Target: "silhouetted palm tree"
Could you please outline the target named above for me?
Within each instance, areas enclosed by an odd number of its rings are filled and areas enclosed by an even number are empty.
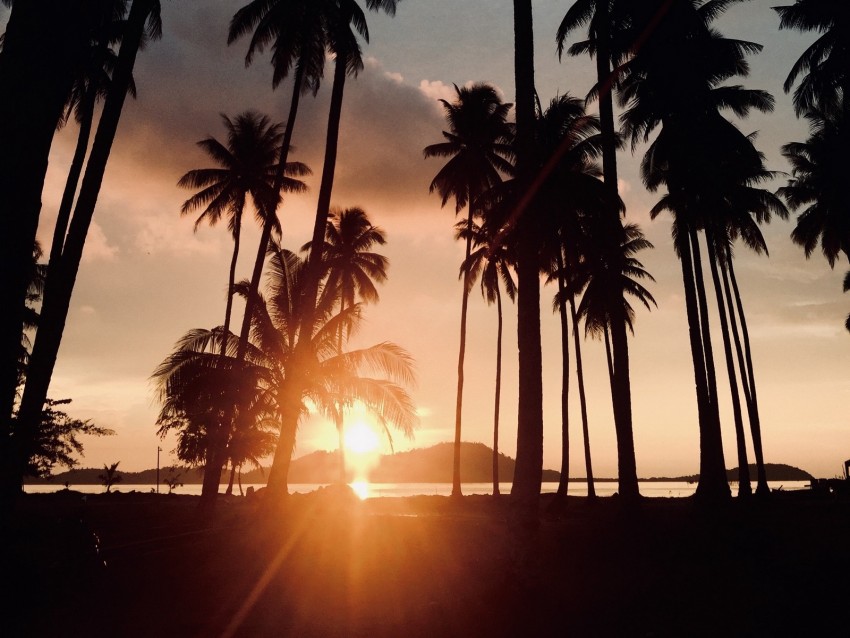
[[[288,162],[293,132],[302,94],[310,89],[316,95],[324,70],[325,54],[328,43],[328,20],[329,2],[322,0],[253,0],[234,14],[229,27],[228,45],[245,35],[252,34],[245,60],[246,67],[251,64],[256,53],[264,51],[268,45],[271,49],[273,72],[272,84],[274,88],[294,70],[293,90],[286,124],[281,142],[273,192],[278,194],[285,178],[282,169]],[[253,304],[259,288],[263,267],[273,231],[280,228],[277,216],[278,198],[276,197],[263,205],[264,222],[251,280],[251,292],[248,296],[240,335],[242,356],[247,345],[253,310]]]
[[[251,64],[255,53],[264,51],[266,46],[271,46],[273,73],[272,85],[274,89],[295,68],[293,90],[287,119],[279,151],[278,166],[273,191],[278,194],[284,178],[282,170],[287,164],[301,94],[310,88],[316,94],[324,69],[325,53],[327,46],[326,2],[318,0],[253,0],[234,14],[230,24],[228,34],[228,45],[247,34],[252,34],[245,60],[246,67]],[[237,359],[244,359],[260,281],[273,230],[278,228],[277,208],[279,201],[277,197],[263,206],[264,222],[250,283],[242,325]],[[224,463],[224,438],[216,441],[216,457],[213,462],[214,469],[209,477],[205,476],[200,506],[208,510],[214,505],[221,469]]]
[[[499,441],[502,353],[503,316],[501,286],[504,285],[505,291],[511,301],[516,299],[516,286],[511,269],[514,261],[511,248],[504,243],[496,244],[493,226],[486,224],[480,225],[473,223],[471,229],[467,220],[462,219],[455,225],[456,239],[465,239],[471,230],[472,241],[475,248],[461,266],[460,276],[467,285],[471,288],[480,276],[481,282],[481,291],[488,304],[496,303],[497,309],[496,373],[494,399],[493,454],[492,469],[493,495],[500,495],[499,460]]]
[[[380,299],[375,284],[386,282],[387,258],[370,250],[375,244],[384,245],[386,241],[384,230],[372,225],[364,211],[356,207],[342,210],[331,210],[324,242],[324,263],[327,271],[324,285],[329,291],[337,291],[341,315],[349,307],[353,306],[358,297],[364,303],[375,303]],[[345,483],[344,416],[345,406],[340,405],[337,416],[338,446],[340,483]],[[341,323],[339,331],[337,352],[342,353],[347,327]],[[301,250],[310,250],[309,242]]]
[[[468,206],[466,241],[464,264],[470,259],[473,236],[472,230],[479,197],[502,180],[502,174],[510,174],[513,170],[510,162],[513,152],[510,142],[510,129],[506,120],[511,105],[503,103],[492,85],[476,84],[469,87],[459,88],[455,85],[456,99],[453,103],[441,99],[450,131],[442,132],[447,141],[424,148],[425,157],[450,157],[431,182],[430,191],[440,193],[443,207],[452,197],[455,201],[457,213]],[[467,308],[471,285],[466,277],[463,282],[456,404],[452,495],[461,496],[460,456]]]
[[[599,120],[585,114],[584,101],[564,94],[553,99],[544,112],[539,106],[536,130],[536,148],[541,174],[548,168],[548,173],[541,179],[533,200],[534,214],[539,216],[544,229],[540,236],[543,249],[542,271],[559,285],[552,308],[560,314],[562,351],[562,390],[561,394],[562,450],[561,474],[557,496],[559,504],[564,504],[567,495],[569,476],[569,418],[570,338],[568,306],[575,311],[574,295],[567,289],[578,259],[578,239],[582,215],[605,214],[612,203],[608,189],[598,178],[601,172],[596,160],[600,153]],[[574,329],[578,384],[588,484],[593,497],[593,484],[586,405],[578,332]]]
[[[757,44],[724,38],[709,25],[726,7],[724,3],[673,2],[654,27],[653,35],[626,65],[626,74],[621,83],[620,101],[629,105],[623,119],[633,144],[647,140],[658,125],[664,125],[644,157],[641,173],[647,186],[652,192],[664,183],[669,191],[653,209],[653,216],[665,208],[674,212],[674,244],[681,259],[700,424],[700,480],[696,493],[710,501],[729,496],[722,446],[715,374],[708,320],[707,304],[697,233],[712,214],[712,204],[723,191],[716,183],[729,165],[745,162],[760,166],[760,158],[749,140],[719,115],[718,108],[730,108],[741,117],[750,109],[771,110],[773,99],[763,91],[746,90],[739,86],[721,86],[722,82],[737,75],[746,75],[748,68],[743,55],[761,50]]]
[[[411,359],[405,351],[394,344],[385,342],[367,348],[339,353],[337,349],[339,331],[343,325],[349,330],[356,326],[362,304],[356,303],[339,312],[337,291],[323,288],[315,308],[317,320],[306,339],[300,315],[301,292],[305,282],[307,265],[289,252],[277,251],[272,255],[269,273],[269,295],[267,301],[259,303],[254,328],[258,352],[274,371],[272,390],[281,429],[268,484],[273,499],[285,496],[287,489],[287,476],[299,420],[305,414],[304,401],[309,400],[328,418],[335,420],[340,406],[360,402],[373,412],[388,435],[390,425],[410,436],[416,421],[414,405],[405,389],[415,382]],[[305,362],[311,367],[306,371],[301,368]],[[373,372],[375,376],[362,376],[367,371]]]
[[[734,276],[732,243],[740,237],[746,245],[758,253],[767,253],[767,246],[757,224],[770,222],[773,213],[784,219],[788,217],[788,210],[776,195],[765,189],[759,188],[759,184],[775,177],[775,173],[764,170],[761,154],[746,153],[742,156],[746,161],[737,166],[734,162],[727,165],[724,181],[715,185],[717,198],[714,204],[711,217],[706,219],[705,230],[712,273],[720,315],[735,422],[739,459],[739,495],[747,496],[750,492],[750,482],[742,422],[738,398],[730,339],[734,341],[743,392],[748,413],[756,461],[758,481],[757,494],[764,497],[770,494],[765,471],[761,437],[761,428],[751,350],[741,296],[730,284]],[[725,326],[726,314],[730,325]]]
[[[235,272],[239,250],[243,210],[250,195],[257,217],[262,225],[265,220],[263,209],[267,202],[274,201],[278,195],[273,189],[277,170],[276,159],[282,134],[280,124],[272,124],[267,116],[247,110],[231,120],[227,115],[221,115],[227,134],[226,145],[211,136],[197,143],[218,166],[214,168],[195,169],[188,172],[178,181],[178,186],[200,190],[184,202],[180,213],[184,215],[201,208],[202,212],[195,222],[195,231],[204,220],[214,227],[224,214],[228,216],[228,225],[233,237],[234,245],[229,272],[225,317],[222,330],[228,334],[230,328]],[[283,189],[290,192],[302,192],[307,189],[303,182],[284,176]],[[310,171],[304,164],[289,162],[284,175],[307,175]]]
[[[117,471],[117,468],[121,461],[108,465],[104,464],[104,473],[97,476],[99,477],[105,488],[105,493],[110,493],[112,487],[117,483],[121,482],[123,478]]]
[[[25,388],[18,415],[19,432],[23,439],[23,450],[27,447],[26,439],[31,433],[44,404],[61,340],[87,234],[94,212],[107,163],[118,126],[125,99],[132,81],[132,73],[139,47],[146,38],[157,39],[161,34],[160,5],[158,0],[134,0],[127,19],[111,84],[103,108],[58,268],[50,274],[46,282],[39,329],[36,336]]]
[[[331,94],[323,169],[318,196],[317,207],[312,237],[312,246],[317,247],[322,245],[330,209],[336,164],[344,87],[348,75],[356,75],[363,67],[362,52],[357,38],[358,34],[368,43],[369,34],[364,12],[356,0],[337,0],[329,3],[325,17],[329,50],[335,55],[333,86]],[[318,296],[319,281],[322,273],[322,249],[315,249],[310,252],[308,275],[304,292],[303,321],[303,332],[309,333]],[[382,11],[394,17],[398,0],[366,0],[365,5],[370,11]]]
[[[518,228],[516,266],[518,283],[517,320],[518,344],[518,395],[517,453],[514,479],[511,494],[526,516],[536,516],[542,477],[543,433],[542,400],[542,356],[541,349],[539,259],[535,222],[525,202],[519,201],[508,225]],[[516,93],[516,172],[520,192],[525,192],[532,182],[534,155],[535,102],[534,74],[534,42],[531,0],[513,0],[514,14],[514,74]]]
[[[25,310],[26,291],[29,285],[31,256],[41,212],[41,198],[51,145],[74,79],[76,69],[88,50],[92,3],[81,0],[41,0],[16,3],[10,11],[0,57],[0,208],[5,221],[0,238],[0,301],[0,391],[0,467],[3,496],[19,490],[10,432],[11,418],[17,387],[17,362]]]
[[[69,119],[72,112],[79,125],[78,138],[56,219],[49,260],[57,264],[61,256],[74,201],[88,148],[94,119],[95,106],[98,100],[106,98],[111,80],[110,75],[118,58],[111,46],[119,43],[124,24],[123,18],[126,12],[126,0],[100,1],[102,7],[96,16],[96,22],[92,24],[88,54],[78,69],[65,109],[64,120]],[[135,85],[131,77],[128,91],[132,97],[136,97]]]
[[[791,236],[793,241],[804,248],[806,257],[810,257],[819,243],[822,251],[832,268],[842,251],[850,261],[850,199],[843,185],[846,178],[844,167],[846,163],[844,159],[850,142],[850,127],[841,117],[829,113],[812,110],[805,115],[810,127],[809,138],[804,142],[793,142],[783,146],[782,153],[792,167],[792,176],[785,187],[780,188],[778,192],[793,210],[803,207]]]
[[[637,35],[646,29],[648,3],[626,3],[613,0],[577,0],[570,8],[561,22],[556,36],[559,56],[563,53],[567,35],[582,25],[588,25],[588,39],[570,46],[569,55],[589,54],[595,58],[597,77],[597,83],[588,96],[588,100],[596,96],[599,103],[603,166],[603,180],[613,198],[618,197],[618,187],[616,153],[619,143],[613,112],[613,92],[623,63],[636,48]],[[618,291],[619,295],[612,294],[606,297],[614,305],[608,313],[613,319],[606,337],[611,337],[610,342],[613,358],[609,355],[612,364],[609,368],[618,448],[618,469],[620,494],[628,498],[637,498],[638,490],[633,438],[627,326],[628,319],[618,314],[623,307],[622,298],[626,291]],[[599,234],[598,238],[611,254],[605,261],[616,260],[624,240],[623,224],[616,208],[610,207],[599,211],[608,227],[607,231]]]
[[[794,94],[794,105],[799,117],[810,112],[829,113],[840,117],[846,121],[848,116],[847,95],[850,90],[850,5],[836,0],[797,0],[793,5],[772,8],[780,15],[780,29],[793,29],[804,32],[814,31],[820,34],[793,66],[784,84],[785,93],[789,92],[799,78],[799,84]]]

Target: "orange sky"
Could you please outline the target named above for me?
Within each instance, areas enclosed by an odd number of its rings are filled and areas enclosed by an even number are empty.
[[[163,464],[174,462],[173,441],[159,442],[154,425],[157,409],[148,376],[187,329],[221,323],[231,243],[224,227],[192,233],[192,219],[180,219],[179,207],[189,193],[174,186],[182,173],[208,164],[194,144],[207,135],[222,136],[219,113],[235,114],[251,107],[283,121],[288,106],[289,84],[272,93],[268,57],[259,57],[250,69],[243,69],[244,43],[225,46],[226,23],[242,1],[211,3],[163,3],[164,37],[140,55],[136,71],[139,99],[126,106],[87,246],[50,395],[74,398],[70,413],[116,430],[117,437],[87,440],[84,467],[119,461],[123,470],[138,470],[155,465],[157,444],[166,449]],[[390,280],[381,290],[382,303],[367,309],[362,345],[390,339],[407,348],[417,360],[421,425],[415,441],[395,440],[396,450],[452,440],[460,294],[457,272],[463,248],[452,240],[453,206],[443,209],[427,187],[440,162],[422,159],[422,147],[439,140],[444,123],[437,97],[452,97],[452,83],[491,81],[512,101],[512,14],[509,0],[431,0],[421,3],[401,2],[396,19],[372,15],[365,71],[346,88],[334,205],[363,207],[389,235]],[[818,476],[833,476],[850,455],[847,367],[850,337],[842,327],[850,302],[840,291],[845,264],[833,272],[818,254],[808,262],[788,237],[794,222],[775,222],[764,231],[772,257],[754,258],[740,248],[736,264],[752,335],[767,461],[795,464]],[[640,223],[656,249],[640,257],[657,282],[649,287],[660,305],[651,314],[640,309],[630,350],[635,440],[639,476],[696,473],[698,457],[696,412],[680,271],[672,250],[667,217],[650,223],[647,212],[658,197],[645,192],[636,173],[641,150],[634,157],[622,156],[620,173],[628,220]],[[751,59],[750,87],[768,89],[777,99],[776,114],[751,118],[740,126],[745,132],[759,130],[758,147],[767,155],[769,169],[788,169],[777,150],[785,142],[805,139],[805,126],[795,120],[780,83],[811,37],[776,32],[776,19],[767,0],[732,8],[720,24],[725,33],[765,44],[765,52]],[[475,292],[470,304],[463,439],[491,443],[496,315]],[[307,240],[312,224],[323,148],[329,81],[316,99],[305,98],[294,135],[295,157],[314,168],[310,194],[287,199],[281,213],[285,246],[295,249]],[[553,34],[570,1],[536,3],[537,88],[544,103],[558,93],[586,94],[594,69],[586,58],[558,64]],[[615,476],[616,451],[603,351],[598,343],[588,342],[584,348],[595,475]],[[560,343],[557,317],[549,313],[552,289],[543,289],[545,466],[559,468]],[[507,306],[501,450],[513,456],[516,436],[516,349],[514,308]],[[47,244],[76,135],[71,125],[54,142],[39,236]],[[300,429],[297,454],[335,446],[336,435],[332,425],[311,420]],[[238,276],[248,276],[259,232],[247,224]],[[736,465],[729,401],[722,406],[727,467]],[[575,473],[582,475],[577,397],[572,422]],[[716,353],[722,352],[719,332],[714,329]],[[9,10],[0,8],[0,26]]]

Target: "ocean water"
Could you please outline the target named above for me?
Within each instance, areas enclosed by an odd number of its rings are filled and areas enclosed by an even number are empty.
[[[450,496],[452,488],[452,483],[370,483],[363,481],[357,481],[351,484],[361,498],[394,497],[404,497],[422,495]],[[694,494],[697,483],[679,482],[639,482],[640,494],[646,497],[688,497]],[[463,495],[488,495],[492,493],[492,483],[463,483],[462,490]],[[784,482],[769,482],[771,489],[787,491],[805,489],[809,487],[808,481],[786,481]],[[122,484],[113,487],[112,491],[125,493],[133,491],[147,493],[156,491],[156,486],[152,484],[140,485]],[[25,485],[24,492],[29,493],[49,493],[63,490],[65,486],[49,485]],[[597,482],[595,485],[597,496],[612,496],[617,490],[617,482]],[[569,487],[568,494],[572,496],[587,496],[587,484],[583,481],[571,481]],[[291,484],[289,488],[291,493],[308,493],[325,486],[321,484]],[[72,485],[70,489],[86,494],[104,493],[103,485]],[[187,484],[174,490],[175,494],[200,495],[202,486],[198,484]],[[555,482],[543,482],[541,493],[555,493],[559,484]],[[507,495],[510,491],[511,483],[500,483],[500,492]],[[168,493],[168,487],[162,484],[158,487],[160,493]],[[732,483],[733,494],[737,493],[737,484]],[[255,490],[265,486],[262,484],[253,484]],[[234,486],[234,494],[239,494],[238,486]],[[243,484],[243,490],[247,490],[250,484]]]

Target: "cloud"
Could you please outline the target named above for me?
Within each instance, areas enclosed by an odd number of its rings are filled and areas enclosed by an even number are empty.
[[[113,262],[116,256],[119,252],[119,248],[110,244],[101,226],[96,222],[92,220],[87,236],[82,261],[85,263],[91,263],[99,261]]]

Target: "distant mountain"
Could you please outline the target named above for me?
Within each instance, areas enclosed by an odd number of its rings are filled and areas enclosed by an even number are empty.
[[[785,464],[781,464],[765,463],[765,470],[768,481],[809,481],[815,478],[812,475],[799,468]],[[695,482],[699,479],[699,475],[689,475],[691,476],[680,477],[672,479],[650,479],[653,480],[666,480]],[[739,470],[737,466],[736,468],[727,470],[727,479],[731,482],[737,482]],[[749,473],[752,481],[756,481],[756,468],[755,464],[749,464]]]
[[[453,443],[441,443],[430,447],[381,456],[368,477],[371,482],[384,483],[452,483]],[[317,451],[291,461],[288,483],[311,483],[326,484],[335,481],[338,475],[338,460],[336,452]],[[461,447],[462,482],[492,482],[492,449],[480,443],[463,443]],[[60,473],[48,480],[28,479],[25,483],[64,485],[67,481],[70,485],[101,484],[99,477],[104,469],[82,468]],[[117,488],[123,484],[150,485],[156,483],[156,469],[139,472],[120,472],[122,479]],[[501,481],[509,482],[513,480],[515,460],[503,454],[499,454],[499,472]],[[242,475],[242,484],[265,483],[268,476],[268,468],[245,471]],[[180,472],[180,480],[185,484],[202,484],[202,471],[197,469],[177,468],[175,472]],[[553,470],[543,470],[543,481],[558,481],[559,473]],[[160,468],[160,484],[169,474],[170,468]],[[226,483],[230,474],[224,471],[221,482]],[[350,473],[349,480],[357,478]]]
[[[453,443],[441,443],[430,447],[381,456],[367,478],[372,482],[379,483],[452,483]],[[338,475],[338,461],[336,452],[317,451],[291,461],[289,483],[326,484],[335,481]],[[485,483],[492,481],[492,449],[481,443],[463,443],[461,447],[461,478],[463,482]],[[101,484],[99,477],[104,469],[84,468],[61,473],[49,480],[27,479],[28,484],[76,485]],[[783,464],[766,464],[768,481],[810,481],[813,477],[801,469]],[[169,476],[179,473],[183,484],[202,484],[202,470],[187,468],[160,468],[160,484]],[[156,469],[150,469],[139,472],[119,472],[123,480],[116,486],[119,490],[122,485],[153,485],[156,481]],[[499,459],[500,480],[506,482],[513,481],[515,460],[501,453]],[[243,471],[242,484],[264,484],[268,476],[268,469]],[[675,477],[652,477],[641,481],[697,482],[698,475]],[[559,471],[543,470],[543,481],[556,483],[559,479]],[[738,472],[737,468],[727,471],[728,481],[737,481]],[[755,465],[750,465],[750,474],[754,481],[756,474]],[[221,481],[226,484],[230,472],[223,472]],[[597,478],[598,482],[611,482],[617,479]],[[349,472],[349,480],[359,479]]]

